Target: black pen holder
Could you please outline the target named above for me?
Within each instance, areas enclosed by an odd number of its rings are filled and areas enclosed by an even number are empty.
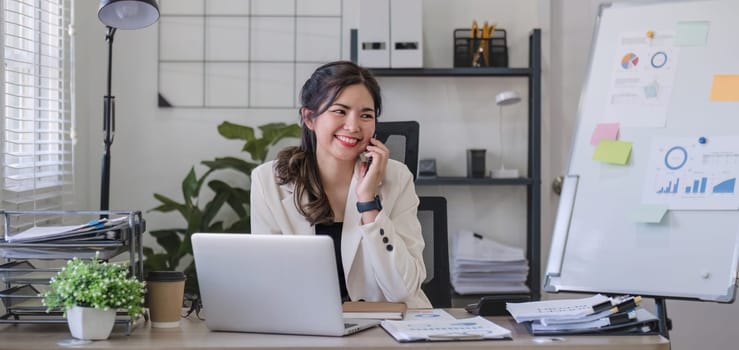
[[[471,29],[454,29],[454,67],[508,67],[508,55],[506,33],[505,29],[495,29],[490,39],[473,39],[471,35]],[[482,46],[483,51],[487,50],[488,56],[487,63],[482,55],[478,55]]]

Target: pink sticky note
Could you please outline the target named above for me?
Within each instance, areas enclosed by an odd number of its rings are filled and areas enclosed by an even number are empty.
[[[598,145],[598,142],[603,139],[607,140],[611,140],[615,141],[618,137],[619,127],[619,123],[599,123],[596,127],[592,134],[591,139],[591,145]]]

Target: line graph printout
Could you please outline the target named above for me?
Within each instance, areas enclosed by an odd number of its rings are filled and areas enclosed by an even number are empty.
[[[650,204],[667,204],[669,209],[702,210],[739,209],[739,196],[736,181],[739,174],[739,142],[736,137],[702,137],[656,138],[652,144],[649,163],[643,191],[643,202]]]

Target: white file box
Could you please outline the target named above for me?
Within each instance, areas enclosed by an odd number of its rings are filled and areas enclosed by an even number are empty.
[[[390,0],[359,0],[358,63],[364,67],[375,68],[386,68],[390,67],[390,4]]]
[[[422,0],[390,0],[390,68],[423,68],[423,23]]]

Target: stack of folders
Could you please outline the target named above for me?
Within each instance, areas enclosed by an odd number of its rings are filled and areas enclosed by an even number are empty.
[[[657,317],[639,305],[641,301],[641,296],[631,296],[607,297],[599,294],[589,298],[555,300],[521,303],[507,303],[507,309],[518,323],[527,323],[532,334],[537,335],[580,334],[606,333],[613,334],[653,334],[658,332],[659,326]]]
[[[522,249],[504,245],[475,233],[468,231],[460,231],[453,235],[451,245],[451,280],[454,290],[459,294],[509,293],[528,292],[529,290],[525,283],[529,268]]]

